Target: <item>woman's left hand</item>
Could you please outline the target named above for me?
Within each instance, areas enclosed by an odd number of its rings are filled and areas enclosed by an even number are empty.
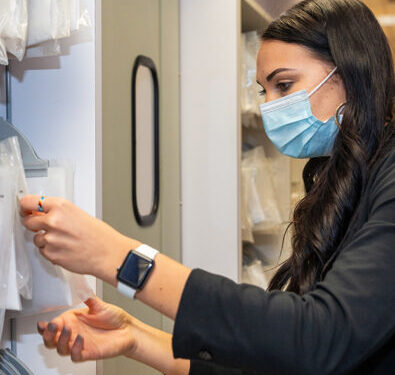
[[[121,355],[127,355],[131,356],[135,352],[137,344],[136,338],[138,321],[121,309],[115,306],[104,302],[95,296],[84,303],[89,307],[83,309],[67,311],[48,323],[44,322],[37,322],[37,328],[39,332],[43,337],[46,348],[56,348],[59,354],[66,356],[70,355],[72,360],[76,362],[109,358]]]
[[[73,272],[93,275],[116,286],[116,271],[130,250],[140,246],[140,242],[126,237],[107,224],[82,210],[69,201],[62,198],[52,197],[45,197],[43,204],[43,212],[38,212],[38,203],[41,196],[33,195],[26,195],[21,200],[21,213],[23,217],[23,224],[31,231],[38,232],[34,238],[34,242],[43,256],[53,263],[61,266]]]

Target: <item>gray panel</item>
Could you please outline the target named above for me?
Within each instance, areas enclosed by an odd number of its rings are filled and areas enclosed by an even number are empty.
[[[161,12],[161,0],[102,0],[102,75],[103,163],[103,219],[122,233],[157,248],[176,259],[180,259],[179,154],[178,71],[178,0],[165,1]],[[160,91],[160,198],[158,215],[153,225],[148,227],[140,227],[134,218],[131,197],[131,103],[130,85],[132,68],[135,58],[141,54],[150,57],[155,63],[159,75]],[[131,301],[123,297],[111,286],[103,285],[103,297],[105,301],[116,304],[143,321],[158,328],[162,328],[162,316],[137,301]],[[118,358],[103,361],[103,374],[108,375],[138,374],[142,375],[159,373],[148,367],[125,358]]]

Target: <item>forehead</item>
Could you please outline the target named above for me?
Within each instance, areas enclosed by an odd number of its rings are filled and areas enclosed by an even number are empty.
[[[263,82],[267,75],[279,68],[304,69],[313,65],[323,65],[323,62],[313,55],[313,54],[308,48],[294,43],[290,43],[274,40],[269,40],[265,41],[262,41],[260,47],[257,58],[257,79]]]

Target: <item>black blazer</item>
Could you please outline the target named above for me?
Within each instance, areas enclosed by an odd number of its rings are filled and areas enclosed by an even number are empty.
[[[239,285],[226,278],[197,269],[193,270],[185,286],[174,326],[173,349],[175,358],[191,359],[191,375],[205,375],[300,374],[306,375],[345,374],[395,374],[395,151],[393,150],[378,163],[368,180],[368,185],[340,247],[340,251],[323,281],[318,283],[314,290],[301,296],[290,292],[273,291],[268,292],[258,287],[244,284]]]

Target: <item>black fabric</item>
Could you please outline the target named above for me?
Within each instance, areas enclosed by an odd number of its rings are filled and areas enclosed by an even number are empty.
[[[367,188],[345,239],[341,245],[337,256],[322,282],[318,283],[314,290],[301,296],[288,292],[275,291],[267,292],[260,288],[244,284],[237,284],[226,278],[197,269],[193,270],[185,286],[174,326],[173,349],[175,357],[191,359],[191,375],[209,375],[298,374],[359,374],[395,374],[395,152],[391,151],[379,164],[369,178]],[[201,358],[212,358],[202,362]]]

